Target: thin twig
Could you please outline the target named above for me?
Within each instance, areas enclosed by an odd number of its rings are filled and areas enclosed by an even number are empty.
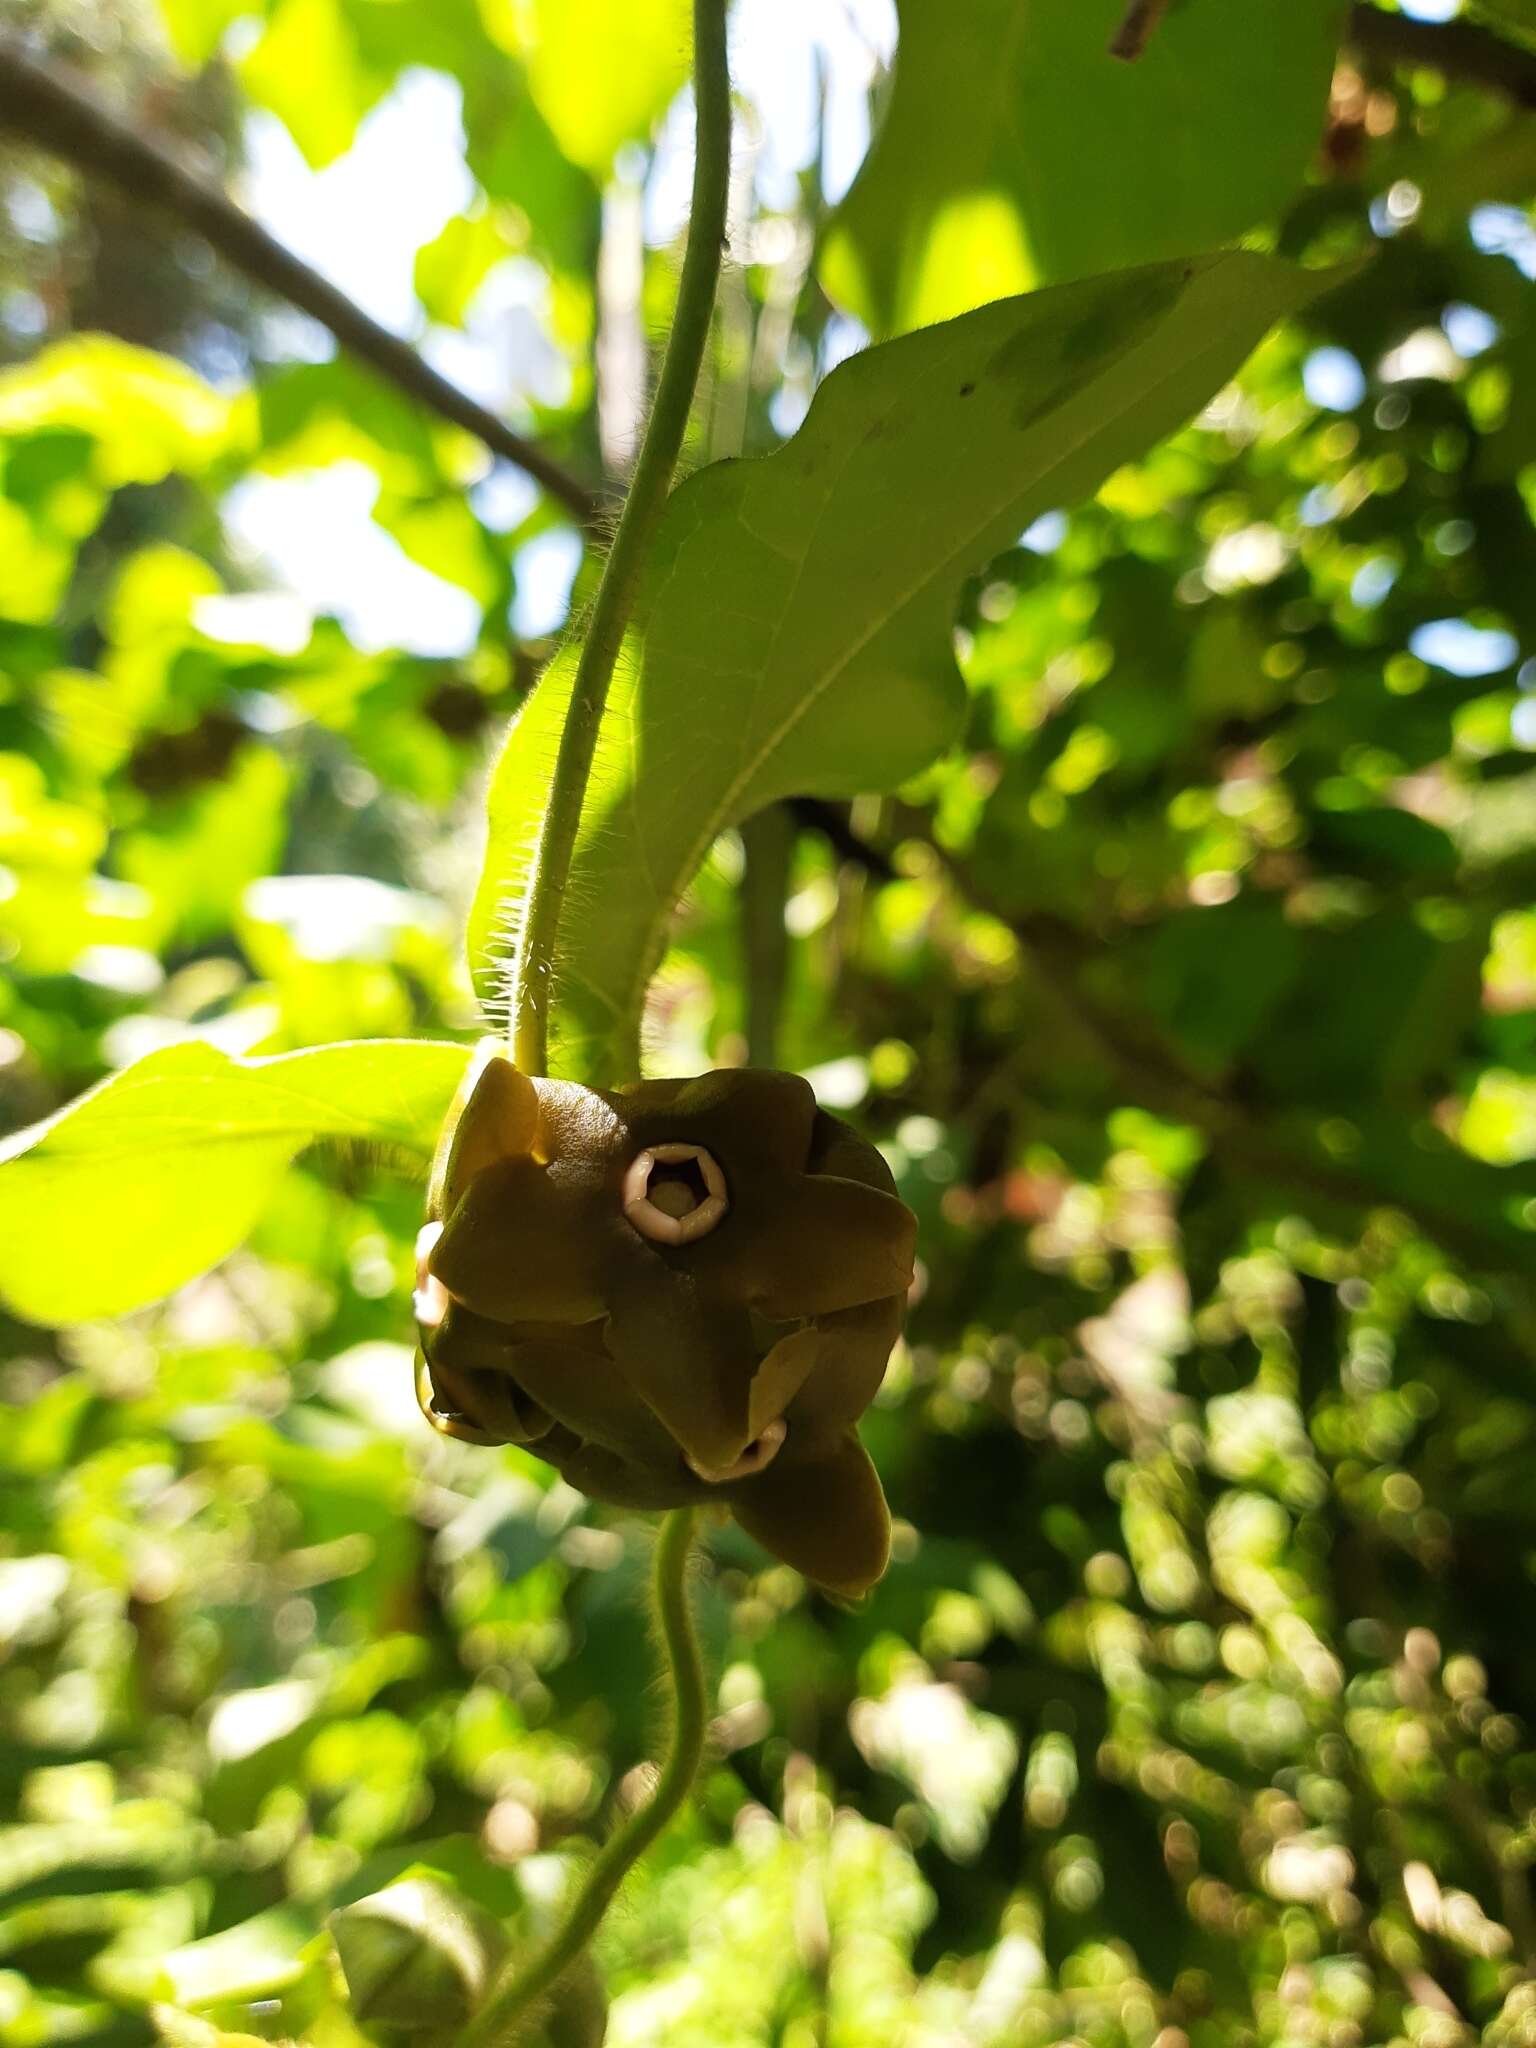
[[[1481,86],[1528,110],[1536,110],[1536,51],[1517,45],[1475,22],[1458,19],[1446,22],[1425,21],[1400,13],[1390,13],[1360,0],[1350,10],[1346,39],[1360,51],[1398,64],[1438,70],[1450,78]]]
[[[1110,55],[1126,62],[1133,62],[1141,57],[1167,9],[1168,0],[1130,0],[1125,15],[1109,46]]]
[[[0,126],[83,173],[115,186],[131,203],[157,206],[198,232],[231,266],[320,322],[342,346],[419,403],[474,435],[494,454],[527,472],[584,527],[592,527],[598,508],[593,494],[579,478],[433,369],[408,344],[375,321],[233,203],[215,184],[183,163],[164,144],[135,129],[60,68],[31,54],[15,34],[0,35]]]

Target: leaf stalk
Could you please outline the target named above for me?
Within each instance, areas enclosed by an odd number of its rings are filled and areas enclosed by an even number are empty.
[[[683,442],[712,317],[726,224],[730,167],[731,113],[724,0],[694,0],[694,88],[697,134],[690,217],[676,308],[654,400],[630,486],[599,586],[578,661],[532,867],[515,961],[511,1041],[514,1060],[529,1075],[547,1071],[549,1023],[561,913],[604,708]]]

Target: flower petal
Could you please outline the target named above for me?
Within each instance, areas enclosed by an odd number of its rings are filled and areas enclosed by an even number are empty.
[[[811,1172],[860,1182],[888,1194],[896,1194],[896,1181],[888,1163],[877,1148],[840,1119],[819,1108],[812,1128],[808,1167]]]
[[[809,1324],[777,1340],[767,1352],[752,1379],[749,1394],[748,1428],[755,1441],[771,1423],[782,1417],[796,1399],[822,1354],[822,1341],[815,1324]]]
[[[820,1440],[835,1438],[853,1427],[877,1393],[901,1326],[905,1303],[901,1297],[893,1297],[818,1317],[805,1334],[814,1340],[813,1366],[785,1411],[791,1427],[802,1440],[808,1435]]]
[[[539,1136],[539,1102],[534,1083],[513,1064],[494,1040],[486,1042],[465,1083],[461,1101],[449,1112],[445,1140],[434,1166],[428,1212],[439,1218],[450,1213],[474,1177],[496,1163],[534,1153]]]
[[[424,1349],[418,1361],[416,1387],[418,1402],[427,1421],[441,1433],[480,1444],[535,1443],[551,1428],[551,1416],[500,1368],[501,1347],[482,1334],[496,1330],[455,1305],[441,1329],[430,1333],[430,1351]]]
[[[747,1311],[703,1296],[684,1258],[674,1265],[645,1241],[635,1236],[608,1268],[608,1346],[630,1386],[661,1421],[684,1453],[700,1466],[718,1471],[735,1463],[751,1440],[750,1391],[759,1360]]]
[[[714,1233],[686,1249],[701,1282],[727,1300],[739,1301],[774,1319],[817,1316],[893,1296],[904,1297],[911,1283],[917,1221],[897,1198],[855,1181],[823,1175],[763,1173],[733,1189],[733,1211]]]
[[[805,1462],[782,1457],[732,1498],[732,1512],[742,1528],[774,1555],[826,1590],[851,1598],[862,1594],[883,1575],[889,1556],[889,1517],[878,1474],[858,1438],[849,1432],[824,1456]]]
[[[798,1075],[767,1070],[723,1069],[689,1080],[642,1081],[615,1091],[610,1099],[641,1146],[671,1140],[703,1145],[721,1161],[732,1179],[765,1167],[789,1171],[804,1168],[809,1152],[816,1107],[811,1086]]]
[[[663,1510],[710,1496],[706,1484],[680,1466],[672,1474],[624,1459],[600,1445],[586,1443],[555,1461],[565,1481],[588,1497],[614,1506],[646,1510]],[[539,1454],[546,1455],[541,1444]]]
[[[429,1254],[429,1268],[454,1296],[482,1316],[505,1323],[527,1321],[584,1323],[603,1315],[602,1265],[606,1240],[621,1227],[616,1208],[609,1229],[598,1198],[562,1182],[553,1172],[524,1157],[489,1167],[473,1178]]]
[[[611,1182],[616,1188],[627,1161],[636,1148],[624,1119],[607,1096],[574,1083],[541,1079],[536,1084],[540,1114],[540,1157],[558,1165],[562,1174],[591,1187]]]
[[[573,1332],[554,1327],[536,1333],[522,1332],[507,1354],[505,1369],[532,1400],[578,1437],[635,1464],[654,1468],[659,1474],[678,1478],[684,1471],[680,1451],[667,1430],[633,1388],[602,1342],[602,1325],[592,1325]]]

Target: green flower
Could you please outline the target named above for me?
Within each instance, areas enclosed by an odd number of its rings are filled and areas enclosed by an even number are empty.
[[[830,1590],[859,1594],[880,1576],[888,1557],[889,1523],[880,1483],[853,1427],[879,1386],[911,1283],[915,1226],[878,1151],[819,1107],[799,1076],[754,1070],[717,1071],[694,1080],[640,1082],[609,1092],[528,1077],[493,1049],[472,1076],[440,1152],[419,1249],[420,1400],[433,1427],[472,1443],[524,1443],[594,1499],[655,1510],[698,1500],[726,1501],[740,1524],[769,1550]]]

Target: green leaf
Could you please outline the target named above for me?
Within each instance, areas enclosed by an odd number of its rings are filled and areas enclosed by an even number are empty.
[[[435,238],[418,250],[414,266],[414,282],[417,295],[432,320],[454,327],[461,325],[479,289],[496,265],[515,252],[518,245],[507,236],[504,210],[483,206],[450,219]]]
[[[26,363],[0,373],[0,442],[47,430],[72,429],[90,436],[95,445],[92,475],[105,488],[158,482],[173,470],[198,473],[226,450],[239,408],[176,360],[101,334],[83,334],[61,340]]]
[[[281,118],[312,170],[326,167],[350,148],[360,121],[389,87],[390,75],[366,65],[338,0],[279,0],[260,40],[240,66],[240,77],[252,100]]]
[[[58,1324],[120,1314],[162,1297],[227,1255],[251,1230],[288,1162],[321,1137],[375,1142],[429,1153],[468,1058],[464,1048],[445,1043],[385,1040],[332,1045],[271,1058],[236,1059],[200,1042],[164,1048],[114,1076],[51,1119],[5,1141],[0,1169],[0,1298],[29,1321]]]
[[[526,221],[528,249],[562,273],[565,289],[590,293],[589,272],[599,233],[599,193],[595,180],[565,156],[532,94],[522,67],[508,59],[504,76],[489,67],[464,83],[463,113],[467,166],[492,203],[509,215],[509,233]]]
[[[671,498],[608,709],[579,841],[557,969],[557,1056],[573,1073],[635,1072],[641,1009],[675,903],[720,831],[788,794],[842,795],[897,786],[953,741],[965,706],[950,635],[958,585],[1045,510],[1086,498],[1112,470],[1179,425],[1232,374],[1272,321],[1322,291],[1333,279],[1237,253],[1154,267],[1003,302],[856,357],[828,378],[794,440],[764,460],[717,464],[692,477]],[[569,650],[553,666],[512,731],[491,785],[488,856],[469,926],[470,960],[489,999],[528,868],[574,665]]]
[[[929,0],[902,0],[894,83],[885,121],[829,233],[821,272],[827,289],[879,335],[902,331],[1030,287],[1221,244],[1274,213],[1297,189],[1323,132],[1329,82],[1344,15],[1339,0],[1253,0],[1241,7],[1200,0],[1169,8],[1137,62],[1124,63],[1108,53],[1127,0],[978,0],[959,16]]]
[[[55,618],[65,595],[76,557],[73,542],[40,528],[19,505],[0,498],[0,618],[42,626]]]
[[[463,496],[458,493],[422,499],[381,497],[374,512],[378,524],[395,538],[407,555],[436,575],[470,592],[483,609],[490,609],[508,580],[507,568]]]
[[[685,0],[485,0],[489,32],[507,48],[524,55],[531,95],[565,157],[598,178],[605,179],[619,150],[627,143],[645,141],[688,75],[690,9]]]
[[[287,1903],[165,1955],[159,1968],[156,1994],[180,2007],[198,2007],[272,1997],[293,1985],[304,1975],[307,1963],[305,1952],[319,1933],[319,1915],[303,1905]]]
[[[442,477],[431,428],[421,413],[392,386],[346,356],[327,361],[295,365],[266,380],[258,396],[262,469],[277,475],[320,468],[334,462],[357,461],[375,470],[384,489],[405,494],[427,490]]]

